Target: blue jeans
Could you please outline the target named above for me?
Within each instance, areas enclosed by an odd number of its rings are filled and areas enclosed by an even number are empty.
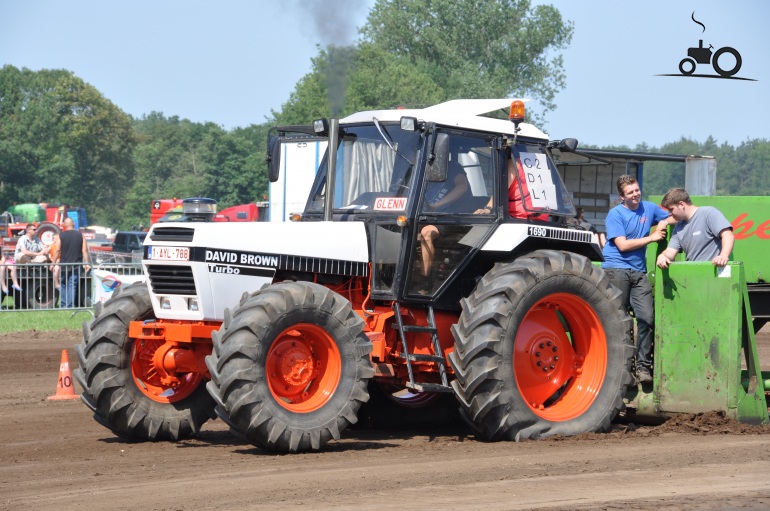
[[[637,325],[637,350],[636,365],[637,369],[644,368],[651,371],[652,365],[652,350],[654,334],[654,307],[652,291],[646,273],[628,269],[604,269],[612,284],[621,291],[624,309],[628,310],[629,306],[633,310]]]
[[[80,265],[63,265],[61,268],[60,282],[61,286],[61,308],[73,308],[77,306],[77,295],[80,277]]]

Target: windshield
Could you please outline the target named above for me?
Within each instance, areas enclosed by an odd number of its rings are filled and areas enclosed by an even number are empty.
[[[406,209],[408,197],[414,177],[416,163],[420,156],[419,152],[421,140],[419,131],[403,131],[398,124],[381,123],[384,131],[373,125],[365,125],[346,127],[337,154],[337,162],[334,199],[334,210],[354,211],[358,213],[377,212],[403,213]],[[323,196],[318,196],[310,203],[307,211],[318,212],[323,211]],[[325,162],[319,172],[325,172]]]

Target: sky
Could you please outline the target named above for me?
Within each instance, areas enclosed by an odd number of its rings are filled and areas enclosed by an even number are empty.
[[[212,122],[227,129],[263,123],[288,100],[298,81],[310,71],[319,46],[353,44],[375,0],[224,0],[216,3],[196,0],[0,0],[0,64],[32,69],[67,69],[94,87],[125,112],[139,118],[154,111],[196,122]],[[659,147],[686,137],[702,143],[711,135],[717,142],[737,146],[750,139],[770,139],[770,35],[770,2],[759,0],[728,2],[721,0],[582,0],[537,0],[533,3],[553,4],[575,27],[570,47],[562,51],[567,86],[554,98],[558,108],[548,114],[543,129],[553,138],[573,137],[595,146]],[[724,47],[734,48],[741,57],[741,67],[732,78],[720,78],[710,63],[696,64],[693,76],[683,76],[678,69],[691,47],[697,47],[700,39],[715,52]],[[724,71],[735,67],[736,59],[725,51],[717,63]],[[537,111],[536,101],[528,106]]]

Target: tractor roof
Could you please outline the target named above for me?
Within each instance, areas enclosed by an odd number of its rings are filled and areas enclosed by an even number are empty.
[[[434,122],[439,125],[463,128],[487,132],[514,135],[514,124],[506,119],[498,119],[481,116],[487,113],[499,110],[508,110],[513,99],[507,98],[499,99],[464,99],[452,100],[422,109],[409,109],[375,110],[359,112],[351,115],[340,120],[340,124],[352,124],[370,122],[374,116],[381,122],[398,122],[401,117],[416,117],[419,121]],[[521,123],[519,135],[529,137],[548,140],[548,136],[539,129],[528,123]]]

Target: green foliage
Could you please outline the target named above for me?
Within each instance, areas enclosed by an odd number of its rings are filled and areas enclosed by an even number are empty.
[[[252,126],[228,131],[213,123],[199,124],[154,112],[139,120],[134,120],[102,96],[96,89],[64,70],[43,70],[36,72],[5,65],[0,71],[0,211],[14,203],[35,202],[63,203],[86,207],[90,222],[125,229],[140,225],[148,225],[150,204],[153,199],[202,195],[218,199],[220,209],[261,199],[267,195],[268,187],[265,165],[265,143],[268,126]]]
[[[573,30],[571,23],[563,21],[558,10],[551,6],[531,6],[529,0],[478,0],[471,2],[457,2],[453,0],[378,0],[370,12],[366,25],[361,30],[363,40],[355,47],[332,47],[321,49],[312,61],[312,71],[299,82],[280,113],[272,112],[280,124],[308,123],[314,118],[371,109],[390,108],[398,106],[425,106],[452,99],[520,96],[536,99],[542,108],[540,115],[530,116],[537,121],[556,105],[552,102],[556,93],[564,87],[565,81],[561,56],[554,53],[570,44]],[[341,83],[346,84],[343,96]]]
[[[261,200],[267,195],[268,187],[264,161],[267,126],[253,126],[246,128],[239,128],[229,132],[212,123],[200,124],[174,117],[166,118],[162,113],[154,112],[141,119],[133,122],[138,142],[134,155],[136,167],[136,178],[128,196],[128,202],[121,228],[148,224],[151,200],[162,198],[204,196],[216,199],[220,209],[235,205]]]
[[[640,152],[678,155],[711,156],[715,157],[717,165],[716,182],[716,195],[744,195],[749,196],[770,195],[770,141],[763,139],[747,140],[736,148],[726,143],[719,144],[712,136],[702,143],[683,137],[679,141],[666,144],[658,148],[641,144],[633,148],[604,147],[603,149],[630,150]],[[644,164],[644,195],[662,195],[672,187],[683,186],[685,181],[685,163],[649,161]]]
[[[446,95],[445,99],[503,97],[516,96],[538,99],[546,112],[554,107],[553,97],[565,84],[561,57],[555,54],[570,43],[573,31],[572,23],[563,21],[558,10],[548,4],[532,8],[529,0],[478,0],[470,2],[457,2],[453,0],[377,0],[361,33],[382,51],[407,59],[411,64],[423,69]]]
[[[0,70],[0,196],[0,203],[23,202],[61,202],[86,207],[92,217],[115,221],[114,212],[123,206],[125,194],[133,174],[132,151],[135,143],[129,117],[94,88],[65,70],[43,70],[36,72],[7,65]]]
[[[373,43],[361,43],[356,72],[351,76],[348,87],[348,98],[347,105],[349,113],[375,108],[393,108],[397,106],[420,107],[436,104],[446,100],[447,95],[443,88],[432,79],[430,67],[421,62],[414,63],[386,51]]]

